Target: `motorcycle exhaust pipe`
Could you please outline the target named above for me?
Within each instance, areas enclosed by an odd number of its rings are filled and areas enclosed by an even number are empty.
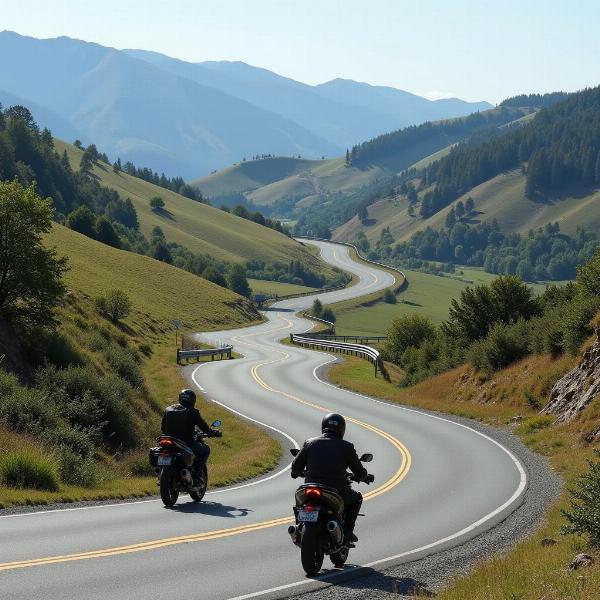
[[[333,542],[337,545],[341,543],[343,535],[340,525],[337,521],[332,520],[327,523],[327,529]]]
[[[300,544],[299,543],[299,532],[297,527],[293,525],[290,525],[287,530],[289,535],[290,535],[292,542],[296,545]]]
[[[182,469],[181,473],[180,473],[182,480],[184,480],[187,484],[191,484],[192,483],[192,479],[191,472],[187,469]]]

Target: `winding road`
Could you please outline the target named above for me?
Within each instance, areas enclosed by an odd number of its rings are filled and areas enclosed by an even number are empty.
[[[353,575],[353,564],[377,568],[414,559],[456,545],[497,524],[519,505],[527,484],[525,472],[517,458],[490,437],[451,420],[374,400],[336,388],[320,379],[318,369],[336,358],[327,354],[281,345],[278,341],[292,332],[307,331],[311,324],[294,313],[313,304],[311,297],[282,301],[266,312],[267,322],[254,327],[204,335],[218,341],[230,341],[244,359],[201,364],[188,373],[210,399],[269,429],[291,447],[318,433],[322,413],[336,410],[348,418],[347,438],[353,441],[359,453],[372,452],[375,458],[368,468],[376,477],[375,485],[359,487],[367,499],[356,530],[360,540],[343,575]],[[173,509],[165,509],[159,499],[0,516],[0,598],[14,600],[161,599],[185,598],[228,599],[280,597],[315,588],[338,578],[341,571],[327,570],[316,580],[304,578],[298,550],[286,535],[296,481],[290,479],[288,466],[253,482],[209,492],[200,506],[183,497]],[[359,296],[392,285],[391,274],[351,260],[345,246],[318,242],[324,260],[359,276],[357,285],[319,297],[328,302]]]

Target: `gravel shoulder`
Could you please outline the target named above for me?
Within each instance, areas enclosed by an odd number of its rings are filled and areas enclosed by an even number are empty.
[[[376,570],[367,568],[361,571],[360,576],[326,585],[318,590],[293,596],[308,600],[331,600],[337,598],[356,600],[414,598],[417,593],[425,597],[433,596],[454,576],[466,573],[478,562],[510,549],[519,541],[534,533],[542,522],[550,505],[557,499],[562,489],[562,480],[553,470],[546,458],[529,450],[510,429],[491,427],[469,419],[417,409],[421,412],[440,415],[449,420],[466,425],[489,436],[507,448],[517,456],[527,471],[528,485],[522,504],[495,527],[460,545],[415,561],[392,565]],[[363,526],[363,536],[369,535],[367,527]],[[326,379],[326,372],[321,371],[320,376]],[[368,523],[368,509],[367,505],[365,522]]]

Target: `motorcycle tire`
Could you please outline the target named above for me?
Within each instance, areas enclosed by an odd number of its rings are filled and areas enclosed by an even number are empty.
[[[208,474],[206,464],[203,468],[203,471],[201,480],[201,484],[197,490],[190,491],[190,496],[193,501],[197,503],[201,502],[206,492],[208,483]]]
[[[349,552],[349,547],[342,547],[339,551],[335,553],[330,555],[330,558],[334,566],[338,568],[342,568],[346,562],[348,558]]]
[[[175,475],[173,469],[169,468],[162,468],[160,475],[160,495],[164,505],[167,507],[172,507],[177,501],[179,495],[179,491],[175,489]]]
[[[300,547],[301,551],[301,560],[303,568],[307,576],[313,576],[319,573],[322,567],[324,557],[324,553],[321,546],[320,535],[320,525],[311,523],[305,523],[304,525]]]

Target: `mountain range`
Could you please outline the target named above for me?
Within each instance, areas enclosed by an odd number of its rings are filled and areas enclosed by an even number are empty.
[[[30,107],[40,124],[49,127],[57,137],[72,139],[75,135],[85,144],[94,143],[112,158],[119,157],[167,174],[193,178],[256,155],[299,156],[310,158],[340,155],[350,146],[385,132],[421,122],[464,115],[491,107],[487,102],[471,103],[456,99],[432,101],[398,89],[338,79],[314,87],[241,62],[215,62],[189,63],[157,53],[140,50],[120,50],[70,38],[38,39],[5,31],[0,33],[0,102],[6,105],[22,103]]]

